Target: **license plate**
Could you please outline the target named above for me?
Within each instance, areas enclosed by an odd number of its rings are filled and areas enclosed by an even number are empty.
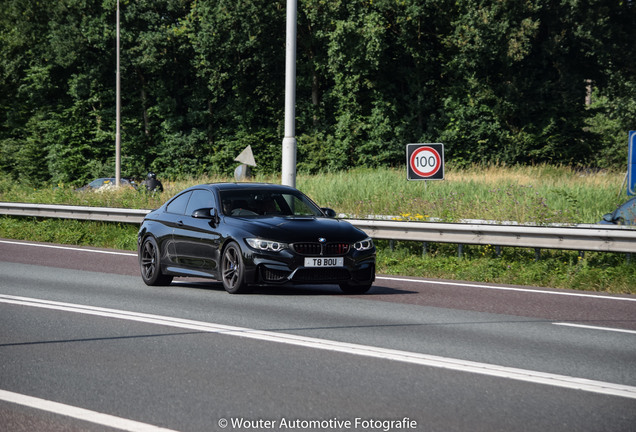
[[[316,258],[305,258],[304,263],[304,267],[344,267],[344,258],[342,257],[332,258],[318,257]]]

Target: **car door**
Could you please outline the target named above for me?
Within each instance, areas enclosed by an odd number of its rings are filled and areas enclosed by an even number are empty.
[[[203,189],[196,189],[191,191],[191,195],[183,215],[177,221],[173,234],[179,265],[192,271],[191,273],[202,272],[217,277],[217,264],[219,257],[220,236],[216,229],[217,219],[213,216],[218,210],[215,197],[211,191]],[[212,213],[207,213],[210,217],[193,217],[194,212],[201,209],[210,209]]]
[[[161,230],[164,234],[157,238],[161,249],[165,254],[164,259],[167,259],[165,265],[179,265],[178,257],[174,237],[174,232],[179,223],[183,223],[183,219],[188,202],[192,192],[187,191],[173,198],[166,206],[165,212],[161,215],[160,222],[166,228]]]

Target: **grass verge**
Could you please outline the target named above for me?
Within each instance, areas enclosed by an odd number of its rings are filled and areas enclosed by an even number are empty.
[[[553,223],[594,223],[624,200],[618,193],[625,173],[597,172],[579,172],[567,167],[540,166],[536,167],[474,167],[457,171],[451,166],[447,168],[445,181],[434,182],[407,182],[404,169],[364,169],[310,176],[298,174],[297,186],[320,204],[350,215],[395,215],[404,220],[426,220],[434,218],[449,222],[465,219],[511,220],[538,225]],[[543,250],[537,261],[534,250],[504,247],[498,255],[493,246],[464,246],[461,259],[457,255],[457,245],[428,244],[426,254],[422,255],[422,244],[417,242],[397,242],[393,249],[387,241],[378,241],[378,273],[387,274],[584,290],[636,294],[636,259],[624,254],[586,252],[582,257],[578,252]],[[137,225],[49,219],[0,217],[0,237],[17,239],[130,250],[135,250]],[[183,188],[199,183],[231,180],[222,176],[164,182],[165,193],[153,195],[125,189],[100,193],[75,191],[73,187],[61,185],[36,189],[0,178],[0,200],[5,201],[152,209],[157,207]],[[254,180],[278,183],[280,179],[270,176],[259,176]]]

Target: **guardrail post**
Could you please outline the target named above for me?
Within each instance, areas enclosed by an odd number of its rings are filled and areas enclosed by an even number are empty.
[[[535,248],[535,262],[539,261],[540,260],[541,250],[540,248]]]
[[[426,255],[427,251],[427,242],[422,242],[422,256],[424,257]]]
[[[458,258],[462,258],[463,254],[463,244],[458,244]]]

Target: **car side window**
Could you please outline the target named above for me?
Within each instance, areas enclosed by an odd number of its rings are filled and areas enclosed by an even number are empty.
[[[186,209],[185,214],[191,216],[195,210],[203,208],[215,208],[215,201],[213,193],[207,190],[195,189],[197,190],[192,191],[192,194]]]
[[[174,199],[167,205],[166,210],[168,213],[179,214],[184,215],[185,211],[192,192],[187,192],[180,195]]]

